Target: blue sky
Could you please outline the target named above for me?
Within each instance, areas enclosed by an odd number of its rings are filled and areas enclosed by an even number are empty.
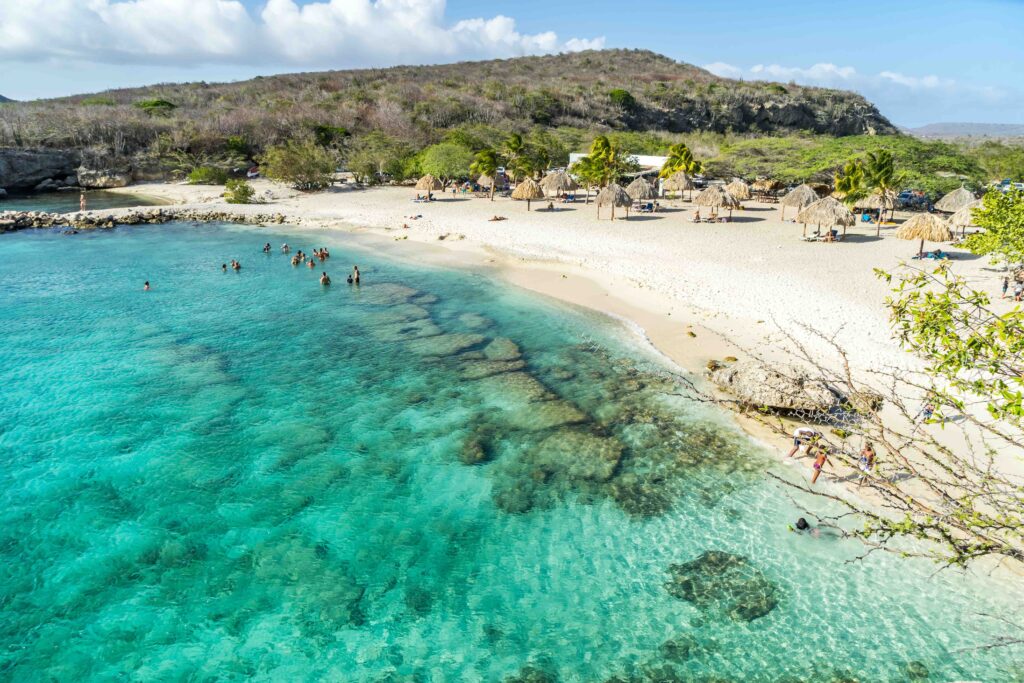
[[[244,79],[258,74],[405,63],[429,63],[606,46],[650,49],[731,77],[787,81],[852,89],[863,93],[897,124],[916,125],[939,121],[1024,123],[1024,0],[988,0],[891,3],[872,0],[834,5],[786,0],[727,3],[649,0],[633,4],[600,0],[521,0],[512,4],[443,0],[0,0],[0,94],[23,100],[165,81]]]

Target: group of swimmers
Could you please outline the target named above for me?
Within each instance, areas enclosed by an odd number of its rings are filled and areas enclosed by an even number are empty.
[[[241,270],[241,263],[233,258],[230,262],[231,269],[237,272]],[[226,272],[228,268],[228,264],[222,263],[222,271]]]
[[[312,256],[306,254],[301,250],[297,251],[291,258],[291,265],[296,267],[304,263],[309,269],[315,269],[317,259],[321,264],[331,257],[328,248],[323,248],[314,248]],[[347,279],[348,284],[360,284],[360,272],[357,264]],[[324,270],[320,278],[320,285],[327,286],[331,284],[331,279]],[[291,248],[287,243],[283,243],[280,248],[282,253],[286,254],[290,253]],[[270,243],[266,243],[263,248],[264,253],[269,254],[272,249]]]

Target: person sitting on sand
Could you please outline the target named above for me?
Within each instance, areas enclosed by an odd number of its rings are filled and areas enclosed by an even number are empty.
[[[815,459],[812,468],[814,472],[810,481],[812,485],[816,482],[819,477],[823,467],[827,464],[830,464],[828,457],[828,450],[824,447],[819,448],[815,454],[815,448],[812,444],[807,450],[808,454],[815,455]]]
[[[405,223],[402,225],[402,229],[409,229],[409,225],[406,223]]]
[[[329,277],[326,273],[327,272],[323,272],[321,277],[320,280],[320,284],[326,286],[331,284],[331,281]]]
[[[549,201],[547,208],[548,211],[553,211],[555,210],[554,203]]]
[[[354,265],[352,274],[353,282],[358,285],[360,282],[360,272],[357,265]]]
[[[816,430],[806,427],[799,427],[793,431],[793,446],[786,457],[791,457],[802,447],[809,444],[813,441],[820,437],[820,433]]]
[[[144,284],[144,291],[150,291],[150,285],[149,281],[145,281]]]
[[[692,214],[691,217],[691,222],[700,222],[700,214],[699,209],[695,209]]]

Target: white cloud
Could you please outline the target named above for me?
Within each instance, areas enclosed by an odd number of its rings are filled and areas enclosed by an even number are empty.
[[[504,16],[447,22],[445,0],[321,0],[301,5],[293,0],[269,0],[253,11],[237,0],[4,0],[3,18],[0,22],[0,60],[177,65],[220,63],[245,64],[284,64],[312,67],[377,65],[571,51],[604,47],[604,38],[560,40],[553,31],[526,35],[517,31],[514,19]]]

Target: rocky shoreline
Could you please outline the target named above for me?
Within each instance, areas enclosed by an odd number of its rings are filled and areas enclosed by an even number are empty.
[[[122,210],[117,212],[89,211],[66,214],[37,211],[12,211],[0,212],[0,233],[28,229],[63,227],[77,229],[111,228],[122,225],[160,224],[175,221],[204,222],[220,222],[254,224],[284,224],[288,219],[283,213],[252,213],[182,207],[162,207]]]

